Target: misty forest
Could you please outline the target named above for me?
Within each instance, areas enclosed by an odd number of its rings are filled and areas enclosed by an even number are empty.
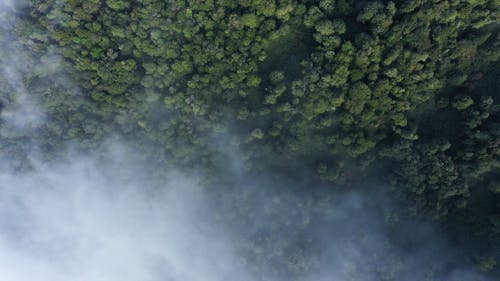
[[[500,0],[0,0],[0,280],[10,281],[494,281],[500,279]]]

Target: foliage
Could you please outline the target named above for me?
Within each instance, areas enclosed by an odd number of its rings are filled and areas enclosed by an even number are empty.
[[[486,189],[478,186],[499,174],[500,134],[498,96],[474,90],[499,62],[498,1],[488,0],[413,1],[289,0],[200,1],[156,0],[129,1],[115,0],[30,0],[15,28],[19,41],[3,44],[3,54],[18,50],[30,55],[23,59],[27,64],[44,66],[54,58],[61,58],[56,68],[34,67],[22,75],[28,91],[36,96],[46,112],[47,121],[34,131],[17,134],[0,134],[2,158],[17,156],[27,139],[34,139],[47,154],[54,153],[65,143],[73,140],[82,150],[91,149],[113,132],[120,134],[161,165],[161,169],[179,165],[193,169],[203,169],[215,175],[222,170],[234,151],[241,152],[247,171],[283,170],[290,175],[303,166],[316,171],[318,178],[336,185],[351,185],[376,171],[410,202],[414,212],[440,218],[471,210],[478,193],[498,194],[498,187],[488,183]],[[11,82],[2,77],[0,96],[0,110],[16,102]],[[493,206],[485,216],[495,218],[500,210]],[[485,227],[493,232],[497,221],[493,218]],[[9,124],[0,124],[3,133],[10,130]],[[8,64],[8,55],[2,55],[2,64]],[[489,258],[482,266],[489,268],[492,263]]]

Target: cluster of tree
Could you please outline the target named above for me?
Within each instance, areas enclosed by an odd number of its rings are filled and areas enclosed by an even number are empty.
[[[161,144],[166,159],[174,158],[182,163],[198,162],[208,138],[226,131],[233,119],[228,117],[238,114],[239,118],[245,118],[245,112],[249,110],[243,104],[248,96],[259,89],[262,80],[257,73],[259,63],[266,58],[265,49],[271,39],[279,36],[284,23],[302,12],[294,1],[186,1],[97,1],[32,1],[29,9],[30,21],[26,22],[30,30],[24,33],[33,40],[57,45],[60,53],[72,66],[70,70],[87,96],[110,115],[122,117],[116,120],[121,130],[134,135],[138,131],[147,133],[152,142]],[[40,30],[31,29],[35,21]],[[259,137],[256,130],[253,135]]]
[[[500,139],[499,106],[493,104],[493,99],[469,92],[465,89],[460,89],[447,96],[437,99],[436,107],[431,111],[426,113],[428,117],[422,117],[418,132],[419,140],[413,142],[406,140],[399,140],[388,145],[384,150],[380,151],[380,155],[394,160],[393,166],[397,175],[394,179],[394,184],[407,186],[416,202],[416,207],[421,211],[427,211],[436,217],[446,216],[450,208],[456,207],[463,208],[467,206],[467,200],[471,195],[471,188],[478,184],[483,184],[482,179],[488,178],[491,173],[497,173],[500,166]]]
[[[481,84],[483,72],[499,61],[500,49],[498,18],[500,6],[496,0],[403,0],[395,1],[313,0],[219,0],[146,0],[136,1],[114,0],[28,0],[12,30],[2,32],[15,33],[17,40],[2,40],[0,62],[6,66],[11,53],[23,54],[21,61],[28,65],[20,73],[25,89],[46,112],[41,127],[15,134],[4,133],[13,129],[2,120],[0,126],[0,152],[3,157],[16,157],[28,139],[35,140],[45,152],[55,153],[62,144],[72,141],[83,149],[91,149],[112,133],[118,133],[161,164],[159,170],[172,165],[211,171],[214,176],[223,174],[233,151],[240,151],[249,170],[276,169],[289,174],[301,167],[313,168],[322,180],[338,185],[349,184],[376,170],[413,204],[415,212],[441,218],[452,213],[474,213],[475,199],[490,193],[485,225],[489,233],[500,234],[500,216],[498,179],[500,138],[498,98],[466,89],[472,83]],[[0,111],[15,103],[17,89],[7,77],[0,77]]]
[[[397,5],[393,2],[369,2],[364,5],[355,5],[349,1],[319,1],[318,5],[311,5],[304,17],[304,25],[311,28],[317,45],[309,60],[303,61],[303,76],[289,84],[289,90],[280,100],[291,105],[290,112],[292,124],[283,119],[281,127],[288,127],[299,143],[308,143],[311,138],[327,146],[324,152],[332,155],[345,154],[354,158],[366,155],[389,137],[415,141],[418,137],[416,129],[409,126],[408,116],[421,105],[432,103],[437,92],[451,86],[462,84],[473,71],[488,61],[498,61],[498,31],[487,24],[495,22],[494,12],[497,8],[492,1],[404,1]],[[331,156],[334,161],[322,164],[320,170],[325,172],[325,178],[337,179],[342,173],[336,158]],[[369,162],[374,157],[366,157]],[[290,150],[294,151],[293,142]]]

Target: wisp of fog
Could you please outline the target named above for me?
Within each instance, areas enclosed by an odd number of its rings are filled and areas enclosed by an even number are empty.
[[[72,157],[70,159],[49,165],[34,163],[32,171],[20,173],[3,171],[0,176],[1,190],[0,211],[0,274],[3,280],[208,280],[226,280],[226,276],[239,276],[238,280],[247,280],[231,249],[224,238],[224,233],[211,233],[204,230],[206,216],[203,201],[193,182],[182,176],[174,176],[159,189],[154,189],[146,182],[140,182],[120,177],[122,167],[110,166],[104,168],[91,157]],[[141,171],[132,168],[135,177],[140,177]]]

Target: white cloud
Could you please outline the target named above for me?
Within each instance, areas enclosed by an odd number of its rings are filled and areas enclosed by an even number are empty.
[[[193,280],[208,281],[223,280],[228,276],[238,276],[238,280],[248,279],[224,233],[219,233],[209,220],[199,189],[193,181],[176,174],[159,189],[152,187],[151,183],[117,180],[112,177],[117,167],[99,165],[92,159],[72,156],[71,160],[51,165],[36,163],[33,171],[18,173],[4,171],[0,173],[0,249],[0,276],[9,276],[8,280],[63,280],[68,281],[91,280],[100,281],[119,280],[126,281]],[[137,176],[144,172],[136,169]]]

